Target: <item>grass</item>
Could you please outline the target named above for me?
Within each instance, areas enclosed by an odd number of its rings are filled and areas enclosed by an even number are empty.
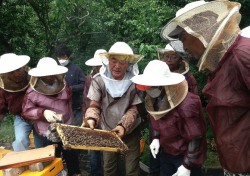
[[[203,166],[205,167],[209,167],[214,168],[221,167],[218,157],[217,153],[213,151],[209,150],[207,152],[207,158]]]
[[[7,115],[4,119],[0,124],[0,142],[10,142],[14,141],[14,116],[12,115]]]

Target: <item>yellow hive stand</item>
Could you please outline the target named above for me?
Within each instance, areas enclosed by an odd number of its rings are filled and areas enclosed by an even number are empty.
[[[33,172],[29,171],[31,170],[26,170],[21,174],[19,175],[22,176],[54,176],[61,172],[63,169],[63,163],[61,158],[55,158],[57,159],[53,160],[51,164],[45,167],[42,171],[38,172],[39,171]],[[10,152],[11,152],[11,150],[1,149],[0,150],[0,159],[2,158],[3,154]],[[0,172],[0,176],[3,176],[3,173],[1,169]]]

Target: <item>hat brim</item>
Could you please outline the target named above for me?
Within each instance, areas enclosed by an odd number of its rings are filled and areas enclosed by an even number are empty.
[[[128,61],[131,65],[132,64],[139,62],[144,56],[143,55],[129,54],[118,53],[112,52],[106,52],[108,53],[99,54],[102,56],[106,56],[104,57],[108,58],[112,55],[115,55],[128,56],[127,59],[124,60]]]
[[[176,39],[180,38],[177,36],[184,31],[186,31],[184,29],[177,25],[173,25],[173,29],[175,26],[175,29],[174,29],[170,32],[168,36],[172,38]]]
[[[92,58],[88,60],[85,62],[85,65],[92,66],[102,66],[103,64],[101,60],[101,59]]]
[[[59,66],[59,64],[57,67],[53,69],[47,70],[40,68],[34,68],[29,71],[28,74],[35,77],[41,77],[46,76],[57,75],[66,73],[68,70],[69,69],[63,66]]]
[[[131,77],[132,82],[133,82],[140,85],[151,86],[159,86],[174,85],[179,83],[186,79],[185,78],[183,75],[176,73],[169,73],[171,74],[167,77],[153,77],[155,78],[150,77],[147,75],[142,75],[144,74],[137,75],[132,78]]]
[[[172,51],[174,50],[164,49],[157,49],[157,52],[162,53],[169,52],[167,51]]]
[[[10,59],[7,61],[12,63],[6,63],[6,61],[3,61],[3,63],[0,62],[0,74],[11,72],[16,70],[26,65],[30,61],[30,57],[29,56],[21,55],[17,56],[19,55],[17,55],[15,60],[11,59]]]
[[[200,4],[197,6],[185,12],[178,16],[177,16],[168,22],[163,28],[161,32],[161,37],[167,40],[171,40],[178,39],[178,36],[181,32],[186,31],[188,32],[189,31],[186,26],[183,26],[183,23],[179,22],[180,21],[181,21],[194,15],[196,11],[203,11],[207,8],[203,5],[206,5],[207,3],[206,1],[204,4]],[[214,3],[212,2],[211,2],[209,3]],[[202,10],[200,10],[201,8]],[[195,10],[196,9],[198,10]]]

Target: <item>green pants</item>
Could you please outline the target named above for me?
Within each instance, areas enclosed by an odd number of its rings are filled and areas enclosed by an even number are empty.
[[[125,156],[115,152],[103,152],[104,167],[104,176],[139,176],[140,172],[139,162],[140,158],[140,131],[138,126],[133,132],[123,137],[122,141],[128,146],[128,152]]]

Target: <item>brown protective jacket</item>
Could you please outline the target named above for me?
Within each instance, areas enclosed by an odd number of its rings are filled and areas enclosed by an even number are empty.
[[[207,110],[212,128],[214,133],[220,160],[222,167],[234,173],[241,173],[250,172],[250,39],[239,36],[223,57],[215,71],[211,74],[207,83],[202,92],[209,98],[209,102],[207,106]]]
[[[203,117],[202,106],[199,96],[189,92],[185,98],[182,103],[169,112],[163,117],[156,121],[151,115],[150,119],[154,130],[160,134],[154,133],[157,135],[152,138],[159,138],[162,149],[165,153],[173,155],[183,155],[184,157],[183,164],[186,168],[199,167],[202,165],[206,158],[206,140],[205,136],[206,128],[205,121]],[[195,142],[196,139],[201,139],[197,142]]]
[[[16,92],[10,92],[6,91],[1,88],[0,89],[0,115],[4,115],[9,112],[10,113],[14,115],[21,115],[22,109],[22,101],[25,93],[25,89],[24,91]]]
[[[107,91],[105,85],[105,84],[100,74],[96,74],[93,78],[91,82],[91,85],[89,89],[88,95],[87,97],[91,100],[93,100],[100,103],[101,107],[100,128],[106,130],[111,130],[117,126],[119,124],[130,124],[129,128],[125,129],[127,135],[131,132],[138,126],[141,121],[139,117],[137,118],[123,118],[124,115],[130,110],[131,106],[140,104],[141,100],[135,92],[135,85],[131,84],[129,88],[127,90],[122,97],[114,99]],[[99,119],[96,120],[99,121]]]

